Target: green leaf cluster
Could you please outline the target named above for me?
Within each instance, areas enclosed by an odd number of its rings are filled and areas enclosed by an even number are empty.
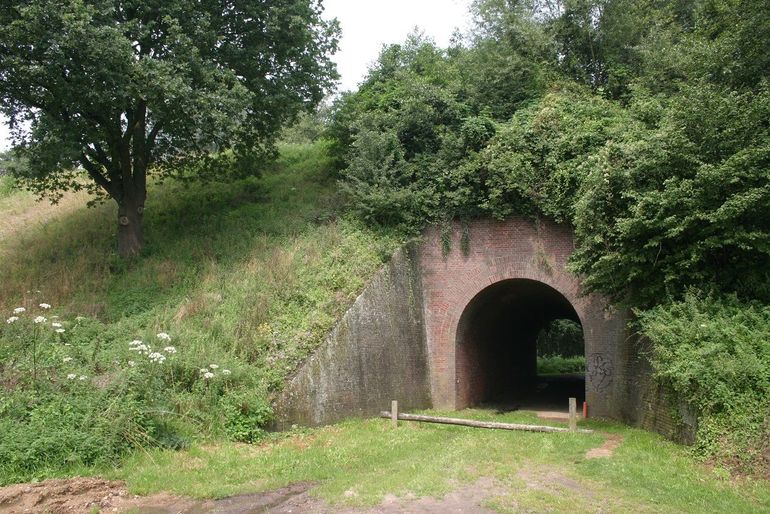
[[[723,458],[744,471],[766,470],[769,463],[767,449],[770,445],[770,328],[770,307],[756,302],[742,302],[734,296],[707,296],[691,292],[681,301],[659,306],[641,313],[639,319],[643,333],[653,342],[651,356],[658,379],[667,385],[678,400],[694,408],[699,416],[697,448],[702,455]]]
[[[665,298],[680,298],[691,285],[769,301],[770,218],[768,212],[770,134],[767,71],[754,65],[763,43],[770,43],[770,29],[748,13],[761,11],[756,1],[678,3],[674,2],[574,1],[553,10],[548,2],[484,0],[475,3],[476,26],[465,39],[444,50],[416,34],[404,44],[386,47],[358,92],[344,96],[336,105],[329,133],[341,167],[342,186],[359,216],[372,223],[403,226],[417,233],[424,225],[454,218],[526,216],[549,218],[575,226],[577,249],[571,265],[590,290],[608,294],[616,301],[636,307],[648,307]],[[496,82],[490,74],[515,72],[526,78]],[[501,54],[507,59],[491,64]]]

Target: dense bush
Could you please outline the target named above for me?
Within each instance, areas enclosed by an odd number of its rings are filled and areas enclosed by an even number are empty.
[[[553,356],[572,357],[585,355],[584,340],[583,330],[580,324],[574,321],[567,319],[558,319],[553,321],[538,335],[537,342],[537,355],[540,357]]]
[[[585,356],[576,356],[566,357],[559,355],[546,355],[537,357],[537,371],[538,375],[557,375],[585,373]]]
[[[697,3],[687,6],[674,2],[568,2],[559,10],[547,2],[510,2],[479,0],[472,7],[477,22],[466,43],[443,50],[419,37],[385,49],[359,91],[342,98],[333,113],[330,134],[342,159],[342,185],[359,217],[376,224],[402,226],[415,233],[426,224],[483,216],[542,216],[574,224],[578,241],[572,269],[584,276],[585,286],[631,306],[646,307],[668,297],[679,298],[692,285],[770,302],[767,272],[770,267],[770,218],[766,207],[770,188],[770,91],[766,73],[753,62],[770,42],[770,29],[745,13],[759,11],[757,0]],[[507,84],[482,77],[521,73]],[[754,30],[756,41],[745,35]]]
[[[152,422],[143,411],[140,402],[131,395],[115,395],[113,390],[95,390],[88,384],[77,382],[69,386],[66,396],[59,391],[16,391],[4,395],[0,403],[0,484],[45,477],[69,469],[88,466],[109,466],[117,463],[124,453],[134,448],[151,445],[153,441]]]
[[[641,313],[639,319],[643,335],[653,341],[651,359],[657,376],[675,395],[677,400],[693,407],[698,415],[697,450],[702,454],[731,463],[743,471],[766,472],[770,467],[770,307],[764,304],[738,301],[735,296],[717,297],[689,293],[682,301],[661,305]]]
[[[159,446],[178,448],[187,445],[185,433],[209,433],[252,442],[258,438],[271,416],[270,406],[265,401],[265,390],[253,389],[258,383],[256,370],[246,373],[239,371],[243,364],[231,361],[234,366],[203,361],[201,354],[193,355],[164,332],[133,340],[118,335],[97,321],[82,317],[72,319],[56,316],[44,302],[38,306],[26,301],[26,307],[17,307],[0,328],[0,376],[6,390],[0,402],[0,483],[59,473],[74,467],[114,465],[126,451],[140,447]],[[253,407],[245,406],[245,390],[251,391]],[[232,409],[237,400],[241,410]]]
[[[770,115],[770,90],[764,84],[759,91],[740,93],[707,84],[683,86],[681,92],[661,107],[658,99],[640,95],[631,109],[650,120],[646,126],[636,123],[592,155],[587,165],[590,172],[583,182],[576,207],[575,224],[579,245],[574,260],[574,269],[586,277],[585,286],[613,295],[616,299],[639,306],[651,305],[668,296],[681,297],[689,285],[737,293],[744,297],[770,301],[770,290],[767,285],[770,266],[770,176],[770,130],[766,121]]]

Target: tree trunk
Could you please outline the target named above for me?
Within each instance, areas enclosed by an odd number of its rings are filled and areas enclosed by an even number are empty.
[[[118,254],[125,259],[129,259],[138,256],[144,244],[142,223],[143,213],[143,202],[136,198],[128,198],[119,203],[118,214]]]

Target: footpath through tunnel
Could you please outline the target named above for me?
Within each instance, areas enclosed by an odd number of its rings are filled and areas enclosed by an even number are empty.
[[[564,411],[569,397],[576,397],[579,405],[585,398],[584,357],[583,333],[578,314],[568,300],[555,289],[541,282],[527,279],[511,279],[498,282],[485,288],[469,302],[460,318],[457,332],[456,367],[457,407],[462,408],[480,404],[487,404],[506,410],[524,409]],[[540,373],[537,359],[540,353]]]

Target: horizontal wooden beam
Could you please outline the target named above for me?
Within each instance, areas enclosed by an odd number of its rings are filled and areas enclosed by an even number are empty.
[[[569,428],[535,425],[481,421],[465,419],[398,413],[397,420],[424,422],[455,425],[492,429],[512,430],[536,432],[569,432]],[[391,412],[384,411],[379,414],[384,418],[392,419]],[[576,432],[585,433],[593,433],[593,430],[587,429],[580,429]]]

